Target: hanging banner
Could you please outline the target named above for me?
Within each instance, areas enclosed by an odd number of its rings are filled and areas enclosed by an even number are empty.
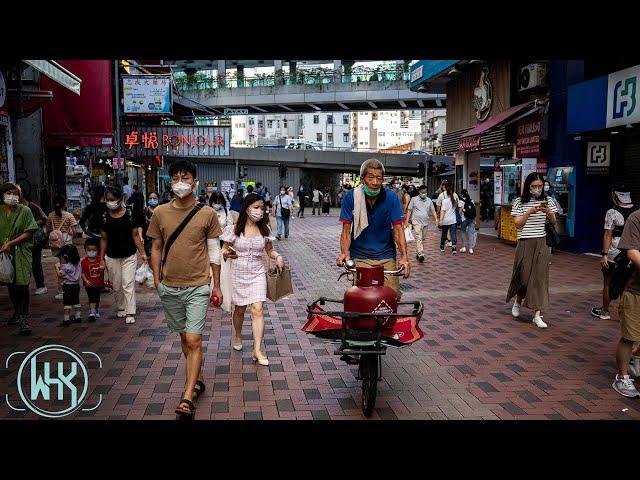
[[[541,115],[533,115],[535,116],[528,117],[519,121],[517,125],[516,154],[516,158],[531,157],[538,157],[541,153]]]
[[[230,127],[208,126],[126,126],[125,131],[125,138],[123,150],[126,157],[146,157],[160,155],[175,157],[224,157],[230,155]]]
[[[525,180],[530,173],[537,172],[537,158],[522,158],[521,179],[521,185],[524,185]]]
[[[494,171],[494,177],[493,181],[494,187],[494,205],[502,205],[502,187],[503,189],[502,180],[502,171]]]
[[[172,114],[172,105],[171,88],[172,84],[170,75],[122,75],[123,88],[124,114]]]

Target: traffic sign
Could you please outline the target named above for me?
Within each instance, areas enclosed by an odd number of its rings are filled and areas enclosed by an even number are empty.
[[[248,109],[231,109],[225,108],[224,111],[224,115],[248,115]]]

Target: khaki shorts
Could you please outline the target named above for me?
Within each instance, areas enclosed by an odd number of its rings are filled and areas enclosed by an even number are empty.
[[[396,260],[392,259],[371,260],[369,259],[354,259],[356,267],[361,266],[374,266],[383,265],[385,270],[396,270]],[[385,284],[394,290],[399,301],[402,295],[400,288],[400,277],[398,276],[385,275]]]
[[[618,310],[620,319],[620,329],[622,338],[631,341],[640,341],[640,296],[626,291],[624,291],[621,297]]]

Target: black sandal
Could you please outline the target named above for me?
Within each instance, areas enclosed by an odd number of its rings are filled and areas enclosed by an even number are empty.
[[[340,358],[340,360],[342,360],[346,362],[347,364],[351,365],[355,365],[359,364],[359,359],[356,358],[350,355],[342,355]]]
[[[205,392],[206,388],[206,387],[203,381],[199,380],[198,380],[194,388],[194,396],[196,400]]]
[[[177,419],[184,420],[191,420],[194,418],[195,406],[189,399],[183,398],[174,412],[178,415]],[[189,411],[187,412],[179,408],[181,404],[186,404]]]

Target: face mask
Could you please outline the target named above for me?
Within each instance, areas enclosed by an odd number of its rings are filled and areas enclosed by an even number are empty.
[[[93,258],[97,257],[98,252],[96,251],[88,251],[87,254],[88,257],[93,259]]]
[[[13,206],[17,205],[19,201],[19,196],[10,194],[5,194],[4,197],[4,202],[6,205]]]
[[[173,184],[172,185],[172,189],[175,194],[180,198],[184,198],[190,194],[191,194],[193,186],[184,182],[178,182]]]
[[[542,188],[530,188],[530,192],[534,197],[538,197],[540,196],[542,192]]]
[[[395,186],[397,190],[400,190],[402,186],[399,184],[398,184]]]
[[[119,208],[120,205],[120,201],[108,201],[106,202],[107,208],[109,208],[111,210],[115,210]]]
[[[222,209],[222,205],[218,204],[213,204],[213,208],[216,210],[220,210]]]
[[[283,195],[287,192],[285,190],[281,190],[280,193],[282,195]]]
[[[544,187],[544,191],[545,193],[549,191],[550,187],[549,185],[545,185]]]
[[[251,219],[255,222],[258,222],[263,218],[264,212],[262,209],[251,209],[249,215]]]
[[[371,197],[375,197],[379,195],[380,191],[380,189],[376,190],[371,190],[366,184],[362,184],[365,195]]]
[[[420,196],[420,198],[424,200],[425,199],[427,198],[427,194],[425,192],[424,194],[422,193],[418,195]]]
[[[150,199],[148,202],[149,206],[157,206],[158,204],[158,200],[156,199]]]

